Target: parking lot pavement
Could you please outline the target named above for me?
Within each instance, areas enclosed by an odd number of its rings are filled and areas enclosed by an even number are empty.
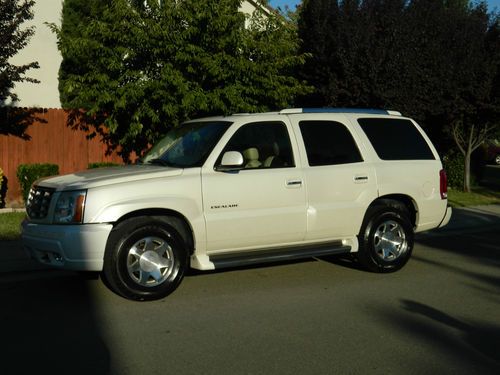
[[[419,234],[418,236],[430,236],[449,235],[455,233],[460,233],[466,231],[480,231],[492,229],[496,227],[500,228],[500,205],[488,205],[486,206],[478,206],[467,208],[460,208],[454,209],[450,222],[446,227]],[[23,248],[20,240],[10,241],[4,241],[0,240],[0,273],[18,272],[42,270],[46,268],[30,258],[27,252]]]

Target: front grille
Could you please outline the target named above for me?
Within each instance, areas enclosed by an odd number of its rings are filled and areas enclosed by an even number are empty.
[[[47,215],[49,210],[51,199],[55,189],[46,188],[44,187],[34,186],[30,191],[27,204],[26,210],[28,215],[30,219],[44,219]]]

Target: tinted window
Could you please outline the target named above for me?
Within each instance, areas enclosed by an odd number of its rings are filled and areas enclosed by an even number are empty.
[[[239,128],[227,144],[223,152],[232,151],[238,151],[244,156],[244,168],[248,169],[257,168],[273,168],[294,167],[293,155],[290,141],[287,129],[285,124],[281,122],[260,122],[247,124]],[[221,154],[219,161],[223,158]]]
[[[381,118],[373,119],[366,118],[357,120],[372,144],[380,159],[387,160],[428,160],[435,159],[433,154],[427,143],[418,130],[411,121],[402,119],[391,119]]]
[[[312,166],[333,165],[359,162],[363,161],[356,144],[350,132],[343,124],[332,121],[301,121],[299,125],[306,149],[309,165]]]

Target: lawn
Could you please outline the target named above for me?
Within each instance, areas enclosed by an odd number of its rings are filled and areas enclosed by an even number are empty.
[[[24,212],[11,212],[7,213],[0,213],[0,240],[12,240],[19,239],[20,235],[20,225],[26,215]]]
[[[453,207],[461,207],[483,205],[496,204],[500,204],[500,189],[496,188],[490,188],[478,186],[472,188],[472,192],[468,193],[453,189],[450,188],[448,191],[448,198],[449,204]]]

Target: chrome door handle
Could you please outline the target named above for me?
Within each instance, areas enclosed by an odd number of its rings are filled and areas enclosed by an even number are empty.
[[[287,180],[286,182],[286,186],[293,187],[300,187],[302,184],[302,180],[295,179],[293,180]]]
[[[368,180],[368,176],[366,175],[356,175],[355,177],[354,175],[354,180],[356,183],[360,183],[367,182]]]

